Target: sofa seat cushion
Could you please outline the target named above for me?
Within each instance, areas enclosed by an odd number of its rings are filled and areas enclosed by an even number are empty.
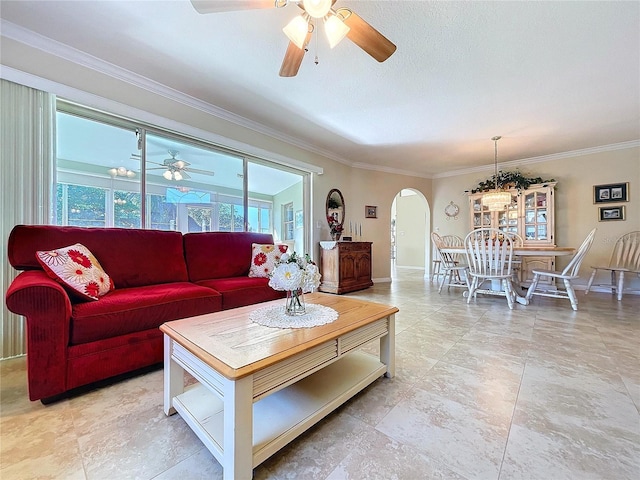
[[[223,310],[230,309],[282,298],[286,295],[286,292],[275,290],[268,285],[268,278],[254,277],[235,277],[231,278],[204,280],[197,282],[198,285],[205,286],[213,289],[221,293],[223,298],[222,303]]]
[[[97,301],[77,304],[72,309],[70,344],[75,345],[100,340],[158,327],[165,322],[222,310],[222,296],[214,290],[187,282],[170,283],[114,290]]]

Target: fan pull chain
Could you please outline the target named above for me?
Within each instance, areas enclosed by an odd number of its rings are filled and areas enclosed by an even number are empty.
[[[315,32],[315,50],[316,50],[315,54],[315,58],[314,62],[316,66],[317,65],[319,64],[318,55],[318,36],[317,29],[314,28]]]

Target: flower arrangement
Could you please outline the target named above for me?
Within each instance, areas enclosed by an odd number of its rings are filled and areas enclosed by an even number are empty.
[[[331,236],[334,237],[341,235],[343,231],[343,226],[334,216],[330,215],[327,216],[327,221],[329,225]]]
[[[300,315],[305,313],[303,293],[312,292],[319,286],[321,277],[317,265],[313,262],[308,254],[299,255],[295,252],[289,253],[287,252],[282,255],[277,263],[270,276],[269,285],[276,290],[287,291],[287,300],[285,308],[285,313],[292,315]]]
[[[506,172],[500,171],[497,176],[495,175],[488,179],[479,183],[470,193],[474,193],[488,191],[494,189],[497,181],[498,188],[514,188],[519,191],[528,189],[531,184],[540,184],[544,183],[555,182],[555,179],[544,179],[540,177],[526,177],[517,170],[513,172]]]

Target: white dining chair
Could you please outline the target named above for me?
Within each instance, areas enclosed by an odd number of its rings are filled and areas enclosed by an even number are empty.
[[[539,296],[569,299],[573,310],[578,310],[578,302],[571,282],[579,277],[579,270],[582,262],[592,244],[597,228],[594,228],[587,236],[567,266],[561,272],[546,270],[531,270],[534,276],[526,294],[526,301],[530,302],[531,297],[535,295]],[[564,290],[560,288],[555,289],[551,289],[549,285],[539,284],[540,278],[547,277],[557,280],[562,280],[564,284]]]
[[[432,232],[431,237],[437,256],[440,261],[441,273],[442,277],[439,283],[438,293],[441,293],[443,287],[447,282],[448,288],[455,286],[459,286],[468,287],[467,265],[460,265],[459,258],[459,254],[456,254],[442,251],[442,249],[451,246],[462,246],[462,239],[454,235],[441,236],[435,232]]]
[[[512,280],[513,284],[516,289],[521,289],[521,278],[520,280],[522,269],[522,258],[518,255],[514,255],[512,262]],[[511,232],[506,232],[505,235],[508,235],[512,240],[513,248],[524,247],[524,242],[523,238],[519,234]]]
[[[585,294],[588,294],[592,286],[598,270],[603,270],[610,273],[610,284],[597,284],[594,286],[610,289],[612,294],[617,293],[617,300],[621,301],[623,296],[625,277],[626,279],[628,274],[640,276],[640,231],[634,231],[621,236],[615,243],[609,262],[607,266],[592,266],[593,271],[588,282]]]
[[[513,242],[511,237],[503,235],[502,230],[491,228],[480,228],[469,233],[464,240],[464,244],[468,267],[469,283],[469,288],[467,296],[467,303],[479,293],[487,293],[506,296],[508,306],[512,310],[516,299],[516,294],[513,288],[512,281]],[[486,281],[491,281],[493,286],[488,290],[480,290],[480,286]]]

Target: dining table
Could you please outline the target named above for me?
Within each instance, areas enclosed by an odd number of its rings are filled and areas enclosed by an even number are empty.
[[[571,247],[541,246],[519,246],[513,248],[513,256],[550,256],[554,257],[571,255],[575,252],[575,248]],[[479,293],[494,295],[503,295],[505,294],[499,281],[496,282],[492,281],[492,285],[490,289],[479,289],[475,292]],[[440,249],[443,252],[454,254],[465,255],[466,253],[464,246],[447,246]],[[520,295],[516,292],[516,302],[523,305],[529,304],[524,296]]]
[[[513,256],[562,256],[571,255],[575,252],[575,248],[569,247],[532,246],[522,246],[518,247],[513,247]],[[442,247],[441,251],[454,254],[465,254],[465,250],[464,246],[454,246],[452,247]]]

